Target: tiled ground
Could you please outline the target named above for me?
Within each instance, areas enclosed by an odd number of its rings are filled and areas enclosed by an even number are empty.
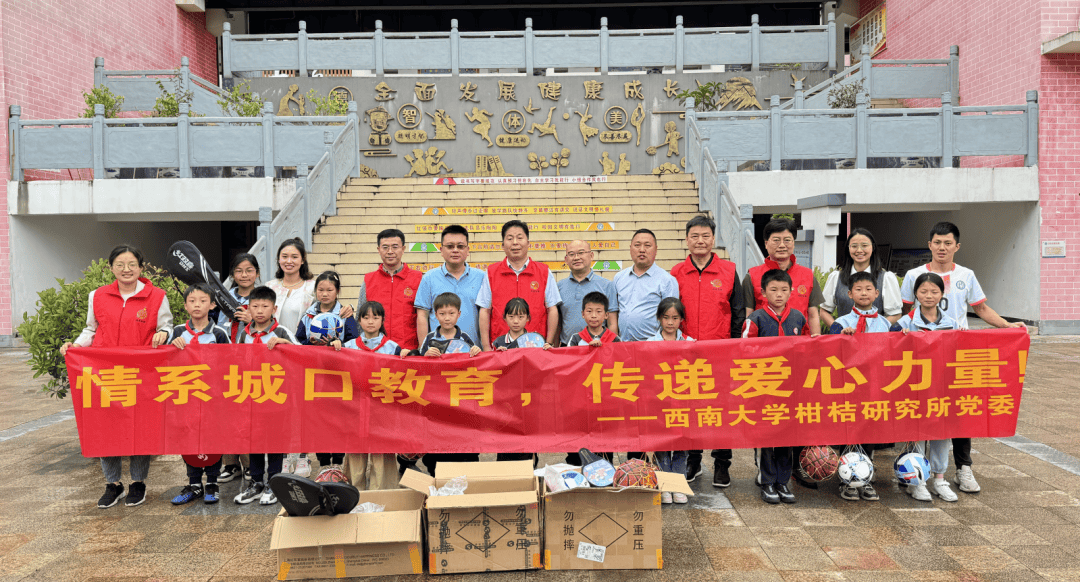
[[[733,486],[722,494],[711,486],[708,472],[693,484],[699,495],[686,507],[669,506],[664,509],[664,571],[522,572],[439,577],[446,582],[460,578],[484,582],[641,581],[971,581],[1080,580],[1080,388],[1080,338],[1034,338],[1027,380],[1017,439],[975,441],[974,470],[985,491],[977,495],[961,494],[958,503],[913,501],[890,482],[892,451],[878,458],[880,503],[839,500],[834,483],[814,492],[795,487],[799,502],[793,506],[764,506],[752,482],[752,460],[745,451],[736,452]],[[0,553],[0,580],[75,580],[264,581],[274,579],[276,562],[268,549],[273,508],[240,507],[226,501],[216,506],[193,505],[174,507],[168,501],[184,482],[183,464],[178,457],[161,457],[153,462],[148,483],[152,499],[143,507],[97,510],[96,501],[103,489],[99,465],[80,456],[74,420],[65,419],[71,403],[51,401],[39,395],[25,363],[25,351],[0,351]],[[239,486],[235,481],[222,487],[226,500]],[[32,426],[43,426],[20,436],[13,436]]]

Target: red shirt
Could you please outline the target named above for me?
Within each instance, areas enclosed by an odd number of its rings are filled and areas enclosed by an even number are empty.
[[[155,287],[148,279],[139,278],[144,285],[143,289],[125,301],[121,296],[117,282],[101,287],[94,292],[93,309],[98,325],[91,346],[99,347],[148,346],[157,330],[158,313],[166,294],[163,290]]]
[[[366,300],[380,302],[386,311],[384,323],[389,337],[404,349],[411,350],[418,348],[416,321],[417,316],[414,306],[414,299],[423,274],[403,264],[401,270],[392,276],[381,266],[376,270],[365,275],[364,281]]]
[[[731,296],[734,290],[736,267],[734,263],[718,258],[714,253],[710,262],[700,273],[690,257],[672,268],[671,273],[679,285],[679,297],[686,310],[686,317],[682,326],[683,333],[699,340],[726,339],[731,338]]]
[[[547,309],[545,303],[545,297],[549,271],[547,265],[531,259],[520,274],[512,270],[506,259],[488,266],[487,274],[492,296],[490,323],[490,338],[495,338],[508,333],[508,327],[502,316],[507,302],[516,297],[524,298],[529,306],[530,319],[526,327],[526,331],[537,333],[547,338]]]
[[[791,264],[786,271],[792,280],[792,292],[787,306],[800,312],[808,320],[808,310],[815,280],[813,270],[797,264],[795,255],[790,255]],[[777,262],[770,258],[765,259],[764,264],[749,269],[748,274],[752,283],[755,302],[754,310],[764,308],[767,303],[761,289],[761,281],[763,276],[767,271],[780,268]]]

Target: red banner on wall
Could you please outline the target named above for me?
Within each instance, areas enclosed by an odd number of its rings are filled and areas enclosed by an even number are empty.
[[[526,349],[438,358],[405,358],[310,346],[213,345],[150,349],[72,348],[66,356],[80,438],[85,456],[312,451],[400,453],[443,452],[561,452],[586,447],[596,450],[676,450],[899,441],[943,438],[1012,436],[1015,432],[1030,338],[1021,329],[924,333],[678,342],[625,342],[597,348]]]

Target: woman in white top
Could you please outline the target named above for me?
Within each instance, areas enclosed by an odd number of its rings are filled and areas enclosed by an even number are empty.
[[[822,321],[830,327],[836,318],[851,312],[854,303],[848,296],[850,276],[858,272],[869,272],[873,276],[880,293],[875,305],[878,310],[890,323],[894,323],[901,317],[903,305],[901,299],[899,282],[894,274],[886,270],[886,266],[876,252],[876,242],[871,232],[864,228],[854,228],[847,239],[848,254],[842,257],[838,269],[831,272],[823,289],[824,302],[820,304]]]

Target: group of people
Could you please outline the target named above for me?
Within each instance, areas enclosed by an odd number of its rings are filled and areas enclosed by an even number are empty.
[[[242,307],[231,320],[223,314],[214,319],[211,289],[195,284],[184,292],[188,322],[174,326],[165,292],[140,276],[145,260],[140,250],[125,244],[114,248],[108,260],[116,281],[90,293],[86,327],[76,340],[63,344],[62,353],[72,346],[149,346],[217,343],[308,344],[389,354],[428,356],[533,347],[543,349],[580,345],[598,346],[617,341],[694,341],[749,337],[868,333],[893,330],[918,331],[967,328],[967,308],[994,327],[1014,327],[990,308],[973,272],[953,262],[960,245],[960,231],[950,222],[937,223],[930,232],[931,263],[908,271],[901,286],[879,258],[872,233],[855,227],[847,238],[847,253],[821,290],[811,269],[797,263],[794,254],[796,227],[792,220],[774,219],[764,227],[765,262],[739,277],[734,264],[715,255],[715,222],[706,216],[695,216],[686,225],[687,259],[668,272],[656,265],[657,238],[649,229],[638,229],[629,242],[633,264],[609,280],[592,270],[593,250],[587,241],[569,241],[564,252],[570,275],[558,282],[546,264],[529,259],[529,225],[519,220],[508,220],[500,229],[506,258],[482,270],[468,265],[470,232],[456,224],[442,230],[439,249],[445,264],[423,274],[404,263],[405,235],[399,229],[385,229],[375,237],[381,264],[364,277],[355,310],[339,301],[340,277],[331,270],[316,276],[309,269],[305,245],[298,238],[283,242],[278,250],[275,278],[259,287],[259,261],[248,253],[237,255],[231,264],[232,294]],[[202,497],[206,504],[219,501],[219,483],[246,476],[249,480],[234,502],[272,504],[277,500],[263,482],[281,471],[310,475],[306,454],[274,454],[226,455],[208,467],[188,466],[189,483],[172,501],[180,505]],[[347,480],[361,489],[395,488],[399,472],[416,465],[413,459],[393,455],[318,453],[319,480]],[[788,485],[798,458],[797,447],[757,449],[755,456],[762,499],[769,504],[796,502]],[[702,450],[655,452],[661,470],[684,473],[691,482],[702,473]],[[945,479],[950,441],[930,441],[926,451],[936,477],[931,488],[942,500],[957,500]],[[959,490],[971,493],[981,490],[971,470],[970,438],[951,440]],[[107,485],[98,507],[113,507],[124,494],[119,456],[100,459]],[[130,457],[131,480],[125,502],[130,507],[145,502],[149,455]],[[319,313],[335,313],[345,322],[344,336],[337,340],[312,339],[307,326]],[[712,450],[714,487],[729,488],[732,450]],[[477,461],[479,454],[424,454],[423,463],[432,475],[439,461]],[[872,484],[840,488],[844,499],[878,499]],[[915,499],[931,500],[926,485],[908,488]],[[498,460],[535,459],[530,453],[498,453]],[[685,495],[663,493],[663,503],[687,503]],[[566,462],[579,465],[578,453],[569,453]]]

